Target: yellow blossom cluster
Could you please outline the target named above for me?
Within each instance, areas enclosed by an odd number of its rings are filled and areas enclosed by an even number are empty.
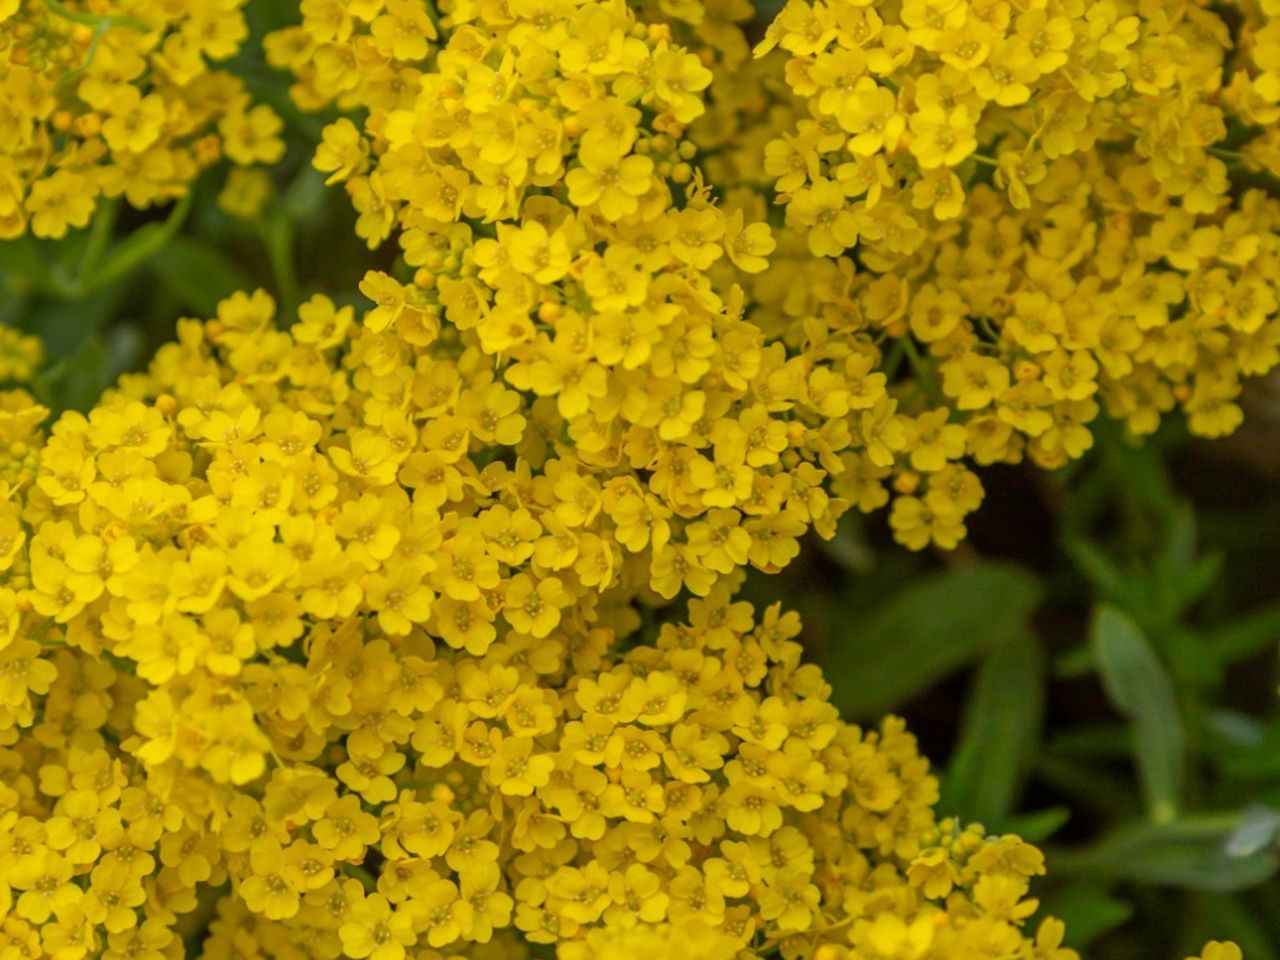
[[[1140,436],[1156,429],[1162,414],[1181,406],[1194,434],[1219,437],[1239,425],[1241,379],[1271,370],[1279,361],[1280,204],[1256,187],[1258,176],[1280,177],[1276,136],[1280,110],[1280,4],[1229,3],[1230,12],[1190,2],[1043,0],[904,0],[900,3],[790,0],[768,29],[754,73],[734,72],[711,86],[720,102],[691,134],[719,152],[707,166],[733,209],[762,212],[761,191],[773,190],[785,221],[772,267],[752,284],[753,318],[772,334],[821,358],[854,352],[890,381],[880,395],[892,410],[881,432],[888,448],[857,459],[834,489],[866,510],[897,494],[890,519],[899,540],[914,548],[955,545],[983,491],[964,465],[1031,460],[1050,469],[1079,456],[1093,443],[1089,423],[1103,410]]]
[[[639,621],[632,601],[675,597],[682,587],[699,596],[749,562],[773,570],[798,550],[795,539],[821,493],[803,490],[803,467],[775,474],[796,505],[765,502],[757,512],[716,504],[688,509],[690,479],[660,462],[643,484],[635,467],[576,444],[552,397],[531,401],[495,378],[492,360],[455,327],[440,327],[389,278],[380,277],[401,299],[381,301],[362,318],[319,295],[306,303],[288,332],[273,328],[274,304],[266,294],[237,295],[223,303],[215,320],[181,322],[177,342],[161,348],[147,377],[125,379],[119,392],[88,416],[64,417],[45,446],[32,503],[47,504],[52,520],[33,534],[31,549],[58,562],[33,570],[30,601],[39,614],[98,638],[85,643],[97,651],[109,634],[125,643],[143,678],[166,681],[208,657],[230,675],[258,644],[293,642],[306,618],[329,620],[368,615],[388,635],[407,636],[423,626],[452,648],[483,656],[501,637],[531,651],[559,636],[589,642],[600,625],[628,633]],[[234,781],[259,775],[264,761],[263,741],[244,728],[241,709],[229,707],[221,729],[172,743],[200,747],[186,761]],[[764,433],[786,440],[788,420],[765,415]],[[221,625],[206,643],[198,639],[193,613]],[[183,712],[175,699],[157,721],[178,722]]]
[[[29,381],[44,362],[44,345],[38,337],[24,333],[5,325],[0,325],[0,382],[23,383]]]
[[[509,10],[467,2],[448,5],[444,25],[428,0],[368,0],[362,3],[317,3],[303,8],[303,23],[267,37],[268,60],[298,75],[292,94],[301,107],[315,109],[333,102],[347,111],[366,111],[362,127],[343,117],[326,128],[313,162],[334,183],[343,183],[361,217],[356,230],[374,247],[397,227],[407,262],[420,270],[419,285],[435,290],[439,278],[484,268],[512,267],[516,274],[506,283],[490,268],[489,299],[511,300],[513,282],[523,277],[553,289],[589,249],[626,246],[641,256],[611,263],[622,281],[668,269],[705,272],[726,256],[743,270],[759,270],[772,247],[767,228],[731,224],[694,190],[685,202],[676,185],[691,181],[690,148],[679,143],[685,126],[702,114],[711,73],[694,54],[670,42],[668,27],[642,24],[622,0],[520,3]],[[544,223],[546,238],[535,232],[496,260],[466,253],[464,264],[445,257],[454,238],[494,234],[494,223],[525,230],[533,218],[524,201],[546,195],[567,202],[573,223]],[[620,288],[614,310],[637,306]]]
[[[267,105],[253,105],[240,77],[209,65],[233,57],[249,34],[243,12],[245,0],[0,0],[0,239],[30,234],[55,238],[88,224],[100,197],[122,197],[139,209],[182,196],[197,173],[224,155],[239,165],[277,162],[283,154],[282,121]]]
[[[684,381],[665,386],[666,405],[683,419],[725,417],[701,399],[706,381],[666,375],[651,354],[670,327],[628,267],[656,278],[673,272],[712,290],[757,341],[820,376],[822,394],[823,450],[805,485],[869,511],[894,500],[890,521],[898,540],[913,548],[955,546],[984,493],[973,467],[1024,459],[1055,468],[1091,446],[1089,424],[1103,408],[1142,435],[1180,403],[1195,433],[1216,437],[1238,426],[1240,381],[1278,363],[1276,203],[1259,191],[1234,190],[1231,175],[1248,163],[1263,167],[1278,106],[1271,5],[1244,5],[1234,29],[1196,4],[1031,2],[787,3],[756,52],[767,58],[749,70],[748,5],[729,2],[640,5],[527,2],[507,8],[407,1],[307,6],[301,24],[268,38],[269,58],[295,73],[294,97],[302,107],[364,111],[361,126],[344,117],[327,127],[314,164],[348,191],[360,215],[357,230],[374,246],[396,233],[424,305],[477,337],[516,390],[569,391],[561,413],[572,425],[633,448],[630,426],[600,423],[610,412],[617,366]],[[572,336],[596,365],[568,378],[548,368],[549,351]],[[589,266],[610,272],[608,303],[589,290]],[[773,233],[765,195],[777,190]],[[713,321],[709,340],[729,340]]]
[[[842,958],[946,956],[1073,960],[1057,920],[1023,931],[1037,905],[1027,892],[1044,859],[1027,843],[934,817],[938,786],[899,720],[866,731],[840,721],[819,668],[801,663],[798,617],[732,600],[733,576],[642,645],[582,613],[573,625],[541,617],[563,594],[506,574],[525,543],[521,503],[539,510],[538,482],[521,483],[504,468],[462,478],[436,503],[431,485],[378,484],[353,474],[343,442],[359,387],[302,355],[321,349],[295,342],[285,376],[260,375],[241,362],[272,336],[239,332],[225,315],[212,339],[232,344],[209,356],[206,327],[184,325],[180,344],[162,350],[147,376],[127,379],[88,415],[66,414],[42,437],[43,410],[18,392],[4,397],[0,436],[8,453],[0,519],[0,894],[0,948],[33,957],[178,958],[183,918],[217,902],[200,955],[372,960],[523,957],[548,944],[565,960],[622,960],[656,948],[675,960],[765,956]],[[479,629],[460,634],[466,609]]]
[[[318,960],[509,960],[550,948],[563,960],[630,960],[651,953],[678,960],[945,958],[1076,960],[1056,919],[1026,927],[1038,904],[1028,887],[1045,866],[1034,846],[935,816],[938,784],[898,719],[867,731],[841,721],[819,667],[802,662],[798,616],[733,599],[743,571],[718,578],[705,598],[689,600],[685,623],[664,622],[642,643],[630,608],[643,574],[599,597],[599,553],[549,459],[538,473],[489,445],[467,454],[471,429],[504,429],[465,409],[494,383],[479,354],[441,352],[409,364],[345,310],[315,298],[289,333],[270,329],[271,301],[260,294],[227,300],[215,321],[185,321],[145,374],[127,376],[86,415],[66,413],[43,434],[46,411],[20,390],[0,395],[0,951],[53,960],[178,960],[188,927],[208,960],[258,956]],[[439,407],[415,422],[390,399]],[[1214,944],[1203,960],[1241,960],[1232,946]]]
[[[560,565],[594,566],[585,583],[608,585],[636,553],[646,556],[651,587],[668,599],[683,587],[704,595],[716,578],[746,564],[776,571],[798,552],[798,538],[810,527],[829,537],[847,504],[824,491],[850,440],[846,417],[862,405],[862,370],[790,352],[745,317],[738,279],[763,268],[773,244],[768,227],[722,211],[685,158],[680,131],[699,114],[710,73],[696,56],[668,43],[666,26],[641,26],[624,3],[530,4],[508,18],[498,7],[454,7],[439,45],[425,38],[437,31],[435,12],[419,1],[305,7],[303,25],[268,37],[269,54],[299,73],[294,95],[305,105],[331,98],[369,111],[363,129],[343,118],[328,126],[314,163],[345,184],[360,214],[358,230],[376,244],[395,226],[415,283],[373,271],[360,288],[378,307],[363,319],[393,406],[417,405],[411,420],[448,414],[438,435],[454,437],[454,460],[470,445],[512,446],[564,504],[521,520],[529,538],[589,534]],[[421,364],[443,341],[464,356],[447,376],[463,370],[475,393],[450,408],[452,380],[419,389],[409,378],[438,378]],[[381,482],[395,475],[410,445],[377,453]],[[418,454],[447,460],[431,427]],[[377,435],[377,419],[366,419],[366,435]]]
[[[1157,413],[1185,386],[1193,425],[1226,425],[1247,344],[1270,366],[1272,302],[1250,329],[1203,306],[1251,276],[1267,291],[1280,258],[1265,197],[1169,183],[1186,158],[1065,148],[1020,202],[1006,168],[963,186],[965,219],[914,205],[927,135],[914,120],[926,75],[978,2],[789,5],[770,35],[782,73],[747,72],[746,4],[669,0],[633,9],[616,0],[303,0],[300,24],[267,38],[269,61],[294,73],[296,102],[344,114],[326,128],[314,164],[348,192],[371,248],[396,235],[404,262],[364,277],[365,312],[315,295],[281,329],[267,293],[235,294],[208,320],[184,320],[144,373],[126,376],[87,413],[49,414],[21,389],[0,393],[0,959],[233,960],[655,959],[688,960],[1076,960],[1057,919],[1031,920],[1044,857],[1029,843],[937,816],[938,785],[899,719],[866,730],[841,721],[819,667],[803,662],[798,616],[734,599],[746,566],[778,571],[810,528],[828,537],[850,503],[870,510],[898,491],[892,523],[908,545],[954,544],[982,489],[966,465],[1029,455],[1049,466],[1074,453],[1099,395],[1140,429],[1147,422],[1118,399],[1150,378]],[[100,194],[142,205],[172,196],[221,151],[243,166],[279,156],[279,120],[206,62],[228,58],[244,39],[243,0],[0,0],[4,116],[27,140],[0,161],[0,215],[8,232],[55,236],[87,221]],[[849,137],[828,105],[863,87],[841,72],[874,48],[903,125],[868,155],[879,186],[805,222],[806,205],[839,178]],[[1153,130],[1164,109],[1184,124],[1205,99],[1206,58],[1178,55],[1174,81],[1155,93],[1098,91],[1085,123]],[[1029,78],[1034,97],[971,116],[982,142],[1034,152],[1053,140],[1037,120],[1021,146],[994,118],[1035,121],[1072,74],[1060,64]],[[1098,50],[1123,60],[1129,28],[1207,49],[1179,25],[1204,20],[1143,7],[1099,14]],[[1172,240],[1150,257],[1162,218],[1206,189],[1222,201],[1187,229],[1218,231],[1205,264],[1184,265]],[[1150,325],[1116,299],[1132,271],[1189,289]],[[762,188],[786,175],[774,137],[810,153],[771,230]],[[1235,95],[1241,116],[1270,102],[1265,30]],[[40,363],[38,343],[0,330],[0,376],[20,382]],[[1101,345],[1111,307],[1140,337],[1110,348],[1131,367],[1115,374]],[[261,185],[251,174],[229,182],[223,207],[251,217]],[[1163,359],[1193,311],[1196,346],[1216,358]],[[970,406],[972,357],[990,359],[988,401]],[[1039,9],[1052,41],[1060,11],[1026,0],[998,31]],[[1201,960],[1241,960],[1234,944],[1210,943]],[[681,623],[653,612],[675,597],[688,600]],[[941,333],[926,298],[960,313]],[[915,36],[939,9],[946,41]],[[968,155],[927,168],[970,174]],[[1071,36],[1090,16],[1066,9]],[[743,69],[722,95],[708,85]],[[1213,382],[1218,407],[1194,401]]]

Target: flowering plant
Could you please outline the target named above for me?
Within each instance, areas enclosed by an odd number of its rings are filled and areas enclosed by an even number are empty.
[[[1025,457],[1048,469],[1084,454],[1103,409],[1142,435],[1180,403],[1194,432],[1216,436],[1239,426],[1241,380],[1278,364],[1275,200],[1243,182],[1246,170],[1272,171],[1279,86],[1273,4],[1237,4],[1233,20],[1189,4],[917,0],[788,4],[758,39],[744,4],[605,0],[302,0],[286,28],[264,31],[252,3],[0,1],[0,114],[14,133],[0,154],[0,223],[17,251],[46,250],[93,219],[99,197],[197,210],[207,222],[253,221],[272,200],[268,176],[245,169],[282,162],[291,131],[228,61],[244,47],[291,77],[292,110],[326,120],[307,150],[326,185],[346,192],[369,265],[357,287],[287,304],[242,283],[84,408],[58,414],[40,339],[0,327],[0,539],[0,941],[5,957],[404,959],[504,957],[875,960],[1001,957],[1072,960],[1066,929],[1031,893],[1046,859],[1032,842],[945,813],[938,781],[900,718],[854,726],[834,703],[836,678],[805,660],[797,614],[746,599],[748,571],[776,575],[797,560],[808,531],[832,540],[846,511],[885,506],[896,538],[909,547],[956,547],[984,493],[975,468]],[[206,299],[187,265],[239,280],[231,257],[184,247],[165,270],[188,299]],[[93,260],[114,229],[106,212],[60,263]],[[224,155],[238,168],[207,208],[197,174]],[[287,234],[266,235],[279,290],[295,289]],[[164,257],[182,218],[115,263]],[[1235,943],[1210,941],[1201,960],[1241,960]],[[51,286],[99,294],[124,271],[93,284]],[[1133,710],[1173,701],[1164,687]]]

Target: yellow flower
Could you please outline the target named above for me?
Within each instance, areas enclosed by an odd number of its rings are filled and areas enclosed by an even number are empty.
[[[394,911],[382,895],[373,893],[352,904],[344,915],[349,918],[338,928],[344,954],[357,960],[401,960],[405,955],[407,947],[413,944],[416,938],[411,913],[398,907]]]

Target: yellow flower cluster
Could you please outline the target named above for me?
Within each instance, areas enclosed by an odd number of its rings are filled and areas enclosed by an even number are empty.
[[[935,204],[912,207],[926,134],[914,118],[934,50],[913,33],[936,9],[921,2],[787,8],[770,38],[792,55],[782,73],[797,99],[765,75],[711,95],[711,78],[746,66],[745,3],[666,0],[640,18],[620,0],[457,0],[438,11],[428,0],[304,0],[301,25],[268,38],[270,61],[295,73],[298,104],[353,113],[327,127],[314,163],[348,191],[371,247],[396,234],[408,271],[365,276],[366,313],[316,295],[280,330],[267,294],[236,294],[208,321],[184,320],[145,374],[124,377],[87,415],[67,413],[43,433],[47,412],[22,391],[0,392],[0,958],[178,960],[188,922],[208,960],[264,955],[304,960],[568,959],[1076,960],[1054,918],[1029,928],[1043,856],[1028,843],[936,817],[937,783],[898,719],[867,731],[841,721],[819,668],[802,662],[797,616],[735,600],[747,564],[771,572],[792,560],[807,529],[829,536],[849,501],[869,510],[898,489],[893,523],[906,543],[955,543],[982,489],[964,464],[1030,455],[1052,465],[1093,414],[1095,391],[1116,406],[1125,377],[1076,369],[1078,355],[1107,365],[1087,333],[1130,272],[1189,287],[1156,326],[1114,307],[1147,344],[1169,344],[1210,293],[1209,270],[1147,255],[1166,215],[1199,189],[1225,199],[1188,229],[1217,231],[1211,269],[1226,287],[1276,272],[1270,201],[1204,185],[1142,193],[1123,171],[1152,161],[1064,149],[1018,207],[1008,180],[965,184],[968,218],[951,229]],[[221,151],[245,165],[279,156],[278,120],[205,62],[229,56],[243,39],[242,2],[0,0],[8,121],[28,139],[0,161],[0,213],[9,232],[54,236],[87,221],[98,194],[143,204],[171,196]],[[904,114],[870,156],[878,192],[804,219],[840,175],[848,135],[829,106],[860,90],[849,65],[878,49],[878,75]],[[790,190],[779,258],[758,186],[782,176],[778,150],[739,123],[754,110],[795,124],[805,169]],[[1144,129],[1205,102],[1203,58],[1178,55],[1172,93],[1096,95]],[[1250,330],[1208,308],[1199,348],[1236,365],[1213,382],[1236,384],[1246,342],[1270,363],[1270,304]],[[1193,401],[1210,377],[1199,356],[1166,362],[1122,343],[1116,350],[1212,424],[1223,414]],[[1262,111],[1271,63],[1262,30],[1237,102]],[[21,381],[39,361],[38,344],[0,333],[0,371]],[[1103,11],[1094,41],[1109,57],[1130,52],[1125,17]],[[1042,68],[1017,122],[1056,102],[1060,65]],[[1138,34],[1206,42],[1154,8],[1143,9]],[[960,402],[981,381],[945,365],[990,358],[987,403]],[[685,622],[642,625],[659,602],[690,594]],[[257,186],[236,177],[223,206],[250,216]],[[971,4],[942,3],[945,44],[965,25]],[[717,197],[694,165],[696,141],[727,193]],[[976,110],[983,141],[1017,142]],[[1234,945],[1211,943],[1202,960],[1241,960]],[[926,299],[960,318],[936,333]],[[926,168],[968,172],[966,155]],[[1046,120],[1021,149],[1050,143]],[[901,385],[894,356],[917,368]]]
[[[335,101],[342,109],[368,111],[362,128],[344,118],[326,127],[314,164],[334,183],[343,182],[361,216],[356,229],[374,247],[398,227],[407,262],[420,270],[419,284],[433,290],[440,277],[488,267],[485,283],[503,302],[517,295],[511,286],[525,277],[549,289],[567,276],[586,251],[602,247],[634,247],[626,259],[619,250],[610,266],[622,283],[609,307],[593,302],[595,312],[620,311],[645,301],[636,274],[704,272],[727,255],[740,269],[759,270],[772,246],[767,228],[732,225],[706,201],[699,183],[682,198],[675,185],[691,182],[690,149],[679,145],[684,128],[704,111],[702,94],[712,77],[697,56],[670,42],[666,26],[640,24],[624,2],[522,3],[507,9],[467,2],[451,4],[443,24],[428,0],[371,0],[356,4],[320,3],[304,7],[302,24],[267,37],[268,59],[298,75],[292,94],[301,107],[314,109]],[[442,255],[478,234],[493,236],[495,223],[526,231],[531,220],[541,220],[546,237],[533,230],[510,250],[504,237],[496,260],[465,251],[464,264]],[[527,199],[547,195],[569,206],[553,223]]]
[[[749,211],[763,209],[751,190],[774,188],[786,218],[772,266],[752,287],[758,323],[812,355],[851,351],[890,382],[877,396],[889,408],[882,418],[852,425],[855,448],[868,427],[882,440],[835,489],[867,510],[885,503],[884,482],[897,493],[890,520],[899,539],[911,547],[952,546],[964,535],[964,514],[978,505],[982,490],[963,465],[1030,460],[1049,468],[1080,456],[1093,442],[1088,425],[1103,408],[1139,435],[1154,431],[1162,414],[1180,405],[1196,435],[1220,436],[1239,425],[1241,377],[1267,372],[1279,362],[1280,203],[1247,185],[1258,170],[1280,177],[1280,4],[1233,3],[1230,17],[1193,2],[1042,0],[904,0],[900,3],[789,0],[761,43],[754,79],[726,76],[718,114],[694,139],[729,148],[711,169],[732,204]]]
[[[742,572],[718,578],[705,598],[690,600],[685,624],[664,623],[641,644],[629,605],[643,575],[600,595],[602,551],[587,532],[580,474],[508,466],[490,444],[468,455],[475,429],[506,430],[483,357],[473,351],[407,361],[345,310],[314,298],[290,333],[270,329],[271,300],[260,294],[227,300],[215,321],[185,321],[145,374],[127,377],[86,416],[68,412],[43,436],[45,411],[19,390],[0,397],[0,951],[53,960],[177,960],[184,923],[217,906],[200,951],[209,960],[259,955],[360,960],[534,957],[542,944],[564,960],[630,960],[654,951],[673,960],[744,960],[748,957],[1075,960],[1056,919],[1023,930],[1037,906],[1028,884],[1045,869],[1039,851],[1019,839],[936,818],[937,783],[898,719],[866,731],[840,721],[819,667],[802,663],[798,616],[733,600]],[[1225,947],[1204,960],[1240,960]]]
[[[304,105],[331,98],[369,110],[363,130],[343,118],[328,126],[314,163],[346,184],[360,214],[358,230],[375,244],[396,226],[415,284],[371,272],[360,289],[379,306],[364,319],[377,375],[386,379],[387,404],[442,421],[421,434],[419,457],[450,463],[479,446],[513,447],[546,486],[546,507],[531,503],[511,521],[522,544],[502,562],[523,563],[539,538],[559,537],[575,546],[549,568],[575,567],[583,584],[608,586],[643,554],[651,588],[670,599],[683,587],[703,596],[717,577],[746,564],[775,571],[797,554],[799,537],[810,527],[829,537],[846,505],[823,491],[850,440],[846,416],[861,405],[859,372],[770,343],[743,313],[742,291],[733,281],[763,268],[773,244],[768,227],[722,211],[686,161],[681,130],[700,113],[709,73],[698,58],[666,40],[667,27],[639,25],[625,3],[531,4],[518,8],[459,5],[451,11],[440,47],[425,40],[437,30],[430,6],[405,2],[306,6],[303,25],[269,37],[271,57],[299,72],[295,94]],[[381,444],[379,452],[358,454],[384,484],[397,473],[415,444],[389,449],[378,414],[351,444]],[[445,369],[426,362],[444,343],[463,358]]]
[[[0,325],[0,382],[11,382],[22,383],[30,380],[44,362],[44,345],[38,337],[22,333],[11,327]]]
[[[667,273],[716,293],[710,310],[748,321],[735,329],[805,371],[824,439],[804,486],[836,497],[820,531],[850,502],[873,511],[896,493],[890,525],[908,547],[955,546],[984,491],[970,467],[1023,459],[1054,468],[1091,446],[1089,424],[1103,407],[1142,435],[1179,403],[1197,434],[1217,436],[1238,426],[1240,380],[1278,363],[1276,203],[1258,191],[1233,190],[1231,175],[1246,163],[1265,168],[1280,103],[1273,5],[1244,5],[1234,39],[1221,19],[1193,4],[1047,2],[788,3],[756,52],[775,51],[752,72],[743,25],[752,10],[738,2],[641,5],[645,26],[622,4],[448,4],[375,2],[306,7],[302,24],[268,38],[270,59],[296,74],[299,105],[365,111],[362,126],[343,118],[327,127],[315,166],[345,186],[360,214],[357,230],[374,246],[396,232],[424,305],[474,336],[516,390],[567,394],[560,411],[572,429],[635,450],[626,392],[662,382],[667,440],[694,418],[727,420],[705,388],[722,380],[653,355],[669,334]],[[590,364],[566,376],[555,346],[572,338]],[[774,188],[785,215],[776,252],[763,196]],[[696,324],[700,340],[737,348],[715,317]],[[694,143],[722,194],[703,184]]]
[[[0,949],[60,960],[179,957],[179,918],[218,898],[202,954],[212,960],[247,955],[386,960],[533,956],[534,944],[554,945],[564,960],[633,957],[653,948],[672,958],[980,956],[1071,960],[1058,921],[1044,920],[1031,938],[1022,929],[1036,907],[1027,885],[1044,867],[1033,846],[934,818],[937,784],[897,719],[869,732],[840,722],[819,668],[801,663],[798,617],[733,601],[734,576],[690,604],[687,624],[662,626],[652,644],[622,644],[623,634],[582,611],[558,623],[572,569],[547,577],[536,556],[562,549],[532,534],[542,485],[497,466],[444,480],[448,467],[421,466],[410,489],[357,474],[346,443],[363,375],[330,369],[302,331],[342,338],[342,317],[301,324],[292,339],[235,322],[266,303],[241,297],[206,329],[188,322],[145,377],[128,379],[87,416],[66,413],[43,442],[37,427],[45,412],[18,393],[5,398],[0,434],[8,453],[0,518],[0,913]],[[530,550],[538,580],[509,571]],[[429,379],[405,391],[431,393]]]
[[[124,197],[130,205],[141,208],[182,196],[198,172],[224,155],[240,166],[275,162],[283,155],[282,121],[267,105],[253,105],[240,77],[209,67],[234,55],[249,34],[242,9],[247,0],[0,0],[0,239],[31,233],[40,237],[58,237],[89,222],[99,197]]]

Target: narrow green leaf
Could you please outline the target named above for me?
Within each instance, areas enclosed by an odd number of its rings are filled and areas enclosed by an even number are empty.
[[[84,297],[93,294],[111,285],[159,253],[177,236],[192,206],[194,190],[186,192],[173,206],[165,220],[142,225],[121,242],[103,255],[99,263],[81,278],[80,292]]]
[[[1051,746],[1037,754],[1035,765],[1035,776],[1063,794],[1073,799],[1073,809],[1094,809],[1109,818],[1122,818],[1131,813],[1133,806],[1130,784],[1093,760],[1088,761],[1058,755]]]
[[[50,385],[51,397],[55,411],[71,409],[84,411],[92,407],[110,381],[109,359],[107,347],[102,337],[95,333],[84,340],[79,349],[62,364]]]
[[[281,206],[271,208],[261,226],[261,235],[267,251],[272,270],[278,305],[278,316],[285,324],[292,323],[296,318],[296,312],[300,301],[299,284],[294,261],[294,225]]]
[[[1005,818],[1000,832],[1015,834],[1030,843],[1039,844],[1055,834],[1070,821],[1071,813],[1070,808],[1066,806],[1055,806],[1046,809]]]
[[[1122,570],[1116,566],[1101,548],[1085,540],[1070,540],[1065,545],[1066,551],[1079,569],[1101,593],[1115,598],[1123,593],[1127,577]]]
[[[1228,840],[1227,851],[1234,856],[1249,856],[1262,851],[1280,846],[1280,811],[1258,803],[1245,809],[1240,824]]]
[[[1156,560],[1156,569],[1158,573],[1171,578],[1175,578],[1188,572],[1198,564],[1196,548],[1197,542],[1196,517],[1189,503],[1181,502],[1167,517],[1168,528],[1163,549]]]
[[[1166,519],[1168,526],[1162,550],[1157,556],[1147,581],[1150,585],[1153,605],[1165,619],[1172,621],[1206,594],[1216,581],[1222,565],[1222,556],[1217,553],[1198,554],[1195,515],[1189,503],[1181,502]]]
[[[1159,642],[1159,654],[1168,667],[1171,677],[1181,686],[1208,689],[1217,687],[1222,681],[1222,666],[1209,648],[1204,634],[1179,622],[1182,615],[1180,611],[1171,614],[1169,624],[1163,628],[1151,630],[1152,639]]]
[[[1128,757],[1131,751],[1129,726],[1122,721],[1108,721],[1068,729],[1052,734],[1047,744],[1048,749],[1059,755],[1078,757]]]
[[[1269,721],[1248,726],[1238,721],[1234,725],[1235,739],[1223,737],[1210,757],[1229,779],[1251,784],[1268,785],[1280,781],[1280,718],[1274,718]],[[1211,730],[1221,738],[1222,735],[1220,718]]]
[[[1133,722],[1133,745],[1150,815],[1158,822],[1170,821],[1176,816],[1182,791],[1185,738],[1173,688],[1164,667],[1141,632],[1129,617],[1114,607],[1104,605],[1096,612],[1092,632],[1092,643],[1107,692],[1115,707]]]
[[[32,290],[45,290],[50,282],[48,274],[48,253],[34,237],[25,235],[0,243],[0,286],[7,288],[6,296],[17,296]]]
[[[1176,579],[1169,581],[1177,587],[1173,600],[1171,613],[1175,616],[1188,609],[1197,601],[1204,597],[1217,581],[1225,561],[1222,553],[1214,552],[1202,556]]]
[[[1105,884],[1097,881],[1079,881],[1056,888],[1046,897],[1042,909],[1043,914],[1060,918],[1066,925],[1066,943],[1077,950],[1085,949],[1097,938],[1127,922],[1134,913],[1132,904],[1113,895]]]
[[[284,193],[282,200],[285,215],[296,224],[316,223],[324,212],[326,200],[330,198],[331,192],[324,182],[325,177],[309,165],[299,171]]]
[[[1210,631],[1207,638],[1208,646],[1221,663],[1231,663],[1280,646],[1280,603],[1274,603],[1260,608],[1245,616]]]
[[[220,301],[236,291],[251,288],[253,283],[244,271],[221,251],[191,238],[180,236],[175,238],[154,256],[153,265],[162,283],[186,308],[201,317],[212,317]]]
[[[855,511],[850,511],[843,516],[838,523],[834,537],[829,540],[819,539],[817,543],[818,549],[835,563],[845,570],[856,575],[863,575],[874,567],[876,559],[874,552],[867,541],[865,527],[860,514]]]
[[[877,716],[899,705],[959,667],[1025,631],[1028,618],[1042,594],[1037,580],[1025,570],[1011,565],[982,563],[923,577],[890,598],[861,623],[850,625],[848,633],[830,644],[822,661],[833,690],[833,702],[849,715],[859,717]]]
[[[942,785],[942,808],[982,823],[999,830],[1013,807],[1020,786],[1038,742],[1045,701],[1045,667],[1043,653],[1033,634],[1020,633],[988,654],[975,675],[961,727],[961,735]]]
[[[1064,679],[1070,679],[1094,673],[1098,669],[1092,649],[1082,645],[1068,650],[1056,657],[1053,666],[1053,672],[1056,677]]]
[[[1240,814],[1194,816],[1163,824],[1143,823],[1117,830],[1087,851],[1054,853],[1049,861],[1058,874],[1098,877],[1216,892],[1230,892],[1247,888],[1266,881],[1276,874],[1280,861],[1273,850],[1261,850],[1242,856],[1232,855],[1229,842],[1244,821]]]
[[[1267,725],[1262,721],[1246,713],[1227,709],[1208,709],[1201,714],[1201,721],[1205,732],[1229,749],[1249,750],[1265,743],[1267,736]]]
[[[102,262],[83,278],[82,288],[85,295],[98,291],[119,279],[163,248],[167,234],[163,222],[153,222],[141,225],[103,256]]]

